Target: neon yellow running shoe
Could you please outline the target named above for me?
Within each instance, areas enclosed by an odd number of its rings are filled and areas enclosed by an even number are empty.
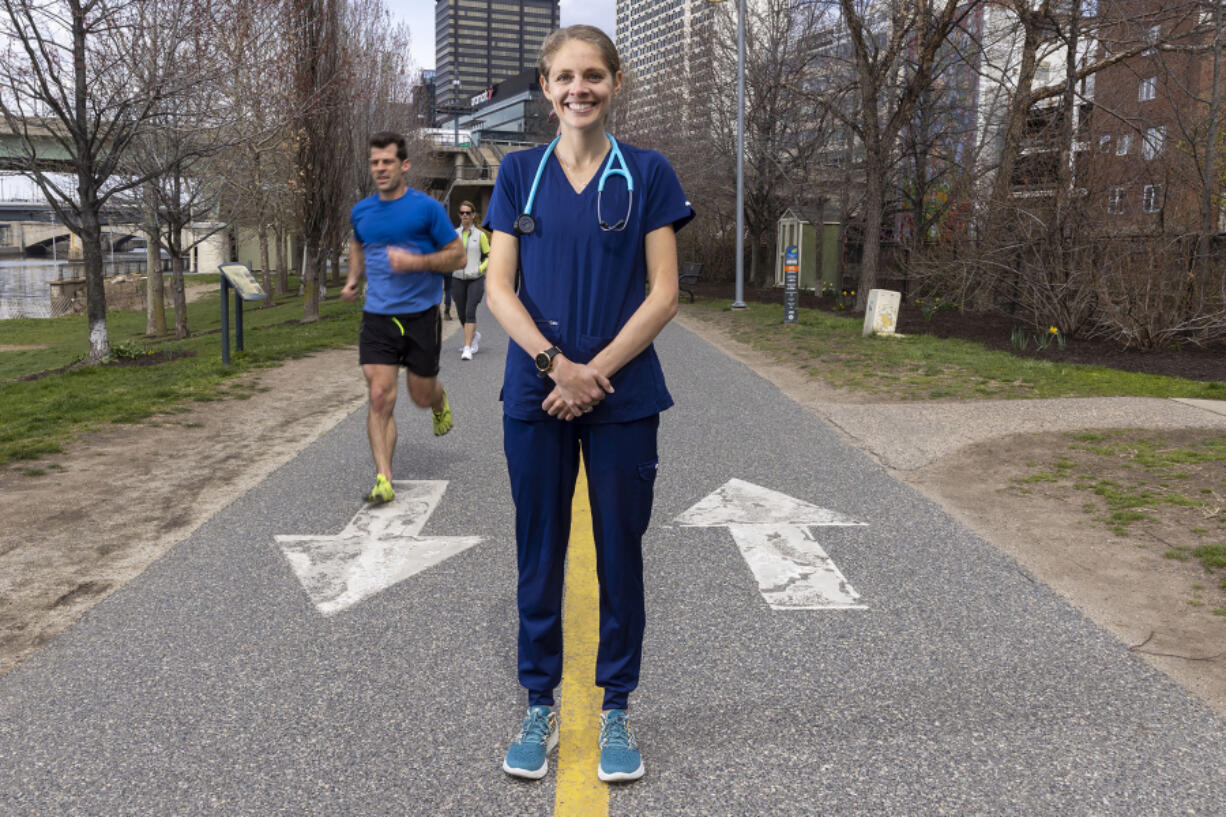
[[[365,499],[367,503],[380,504],[389,502],[394,499],[395,495],[393,487],[384,475],[381,473],[377,475],[375,484]]]
[[[433,431],[436,436],[441,436],[446,434],[452,429],[453,425],[452,413],[447,396],[444,390],[443,397],[443,408],[439,411],[432,411],[433,421]]]

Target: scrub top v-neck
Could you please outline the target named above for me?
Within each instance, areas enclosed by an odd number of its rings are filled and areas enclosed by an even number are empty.
[[[597,182],[612,154],[611,149],[581,191],[575,191],[555,155],[550,157],[543,170],[533,206],[536,228],[532,234],[517,236],[523,281],[518,295],[544,336],[573,361],[587,363],[614,338],[645,299],[647,276],[644,236],[670,223],[678,231],[695,216],[672,167],[661,154],[619,143],[623,159],[636,184],[631,200],[624,177],[612,174],[606,181],[601,205],[606,222],[614,223],[630,211],[624,231],[602,231],[597,218]],[[655,414],[673,405],[654,348],[649,346],[611,378],[615,391],[577,422],[627,422]],[[486,227],[515,236],[514,223],[524,206],[545,150],[544,146],[507,155],[502,162],[485,222]],[[509,344],[502,397],[506,415],[528,421],[549,418],[540,405],[553,387],[553,381],[538,379],[532,357],[538,350],[525,351],[513,343]]]

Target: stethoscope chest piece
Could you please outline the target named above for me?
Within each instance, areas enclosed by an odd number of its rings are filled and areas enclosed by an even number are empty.
[[[536,221],[533,216],[526,212],[520,214],[514,221],[514,229],[517,235],[529,235],[535,232],[536,226]]]

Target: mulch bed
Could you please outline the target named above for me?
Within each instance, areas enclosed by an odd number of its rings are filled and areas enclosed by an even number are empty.
[[[1033,341],[1024,352],[1013,346],[1012,335],[1015,326],[1033,332],[1032,328],[1006,315],[942,309],[932,313],[930,320],[925,320],[921,311],[907,302],[900,309],[897,331],[903,334],[929,334],[943,338],[954,338],[979,343],[986,347],[1007,352],[1017,356],[1058,362],[1090,364],[1126,371],[1162,375],[1193,380],[1226,382],[1226,343],[1206,348],[1190,346],[1178,349],[1143,351],[1123,348],[1109,341],[1070,339],[1062,350],[1053,342],[1042,350],[1036,350]],[[822,309],[831,313],[862,320],[865,313],[836,309],[834,299],[800,292],[799,304],[802,309]],[[734,295],[734,284],[729,283],[703,283],[693,288],[699,298],[731,300]],[[743,293],[746,301],[782,304],[783,290],[772,287],[759,289],[746,287]]]
[[[153,366],[180,358],[197,356],[196,350],[160,350],[134,357],[114,357],[100,365],[108,367],[142,367]],[[75,369],[83,368],[91,364],[82,361],[78,361],[71,364],[54,369],[31,373],[15,378],[13,382],[26,382],[41,379],[51,375],[63,373]]]

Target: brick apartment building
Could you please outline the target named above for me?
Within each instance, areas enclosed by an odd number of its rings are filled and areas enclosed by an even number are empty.
[[[1215,167],[1205,167],[1210,141],[1210,101],[1216,92],[1221,107],[1226,89],[1214,87],[1212,41],[1215,26],[1226,24],[1207,1],[1105,0],[1099,5],[1098,58],[1129,52],[1138,52],[1095,75],[1094,105],[1076,183],[1087,195],[1086,205],[1108,234],[1188,234],[1201,232],[1203,213],[1209,211],[1210,232],[1226,231],[1226,215],[1221,194],[1226,171],[1226,128],[1221,111],[1217,114]]]

